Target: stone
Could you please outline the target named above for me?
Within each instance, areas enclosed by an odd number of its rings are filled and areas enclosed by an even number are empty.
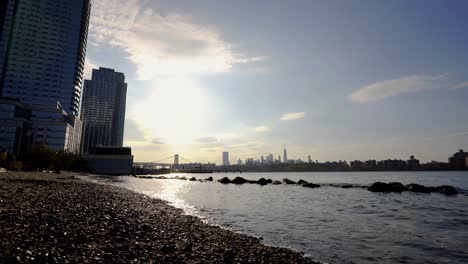
[[[204,180],[209,181],[213,181],[213,177],[209,176],[211,177],[209,177]]]
[[[258,184],[262,186],[269,184],[268,183],[266,179],[264,178],[262,178],[258,180],[257,183]]]
[[[227,184],[231,183],[231,180],[229,178],[225,177],[219,180],[219,182],[223,184]]]
[[[300,179],[298,182],[298,184],[302,185],[308,183],[307,181]]]
[[[283,183],[281,181],[275,180],[275,182],[274,180],[272,184],[275,185],[280,185]]]
[[[236,184],[243,184],[247,183],[247,180],[241,177],[238,177],[234,178],[231,182],[231,183]]]
[[[393,182],[389,183],[376,182],[369,187],[368,190],[372,192],[402,192],[406,190],[402,183],[397,182]]]
[[[311,183],[306,183],[302,185],[303,187],[312,188],[316,188],[320,187],[320,185]]]
[[[454,195],[458,194],[458,192],[454,187],[446,185],[441,186],[437,187],[436,186],[436,191],[442,194],[449,195]]]
[[[290,180],[286,178],[284,178],[283,181],[285,184],[298,184],[294,181]]]
[[[409,184],[405,186],[406,190],[411,192],[424,193],[429,193],[431,192],[430,188],[428,188],[422,185],[416,184]]]
[[[194,177],[192,177],[188,180],[191,181],[196,181],[198,180]]]

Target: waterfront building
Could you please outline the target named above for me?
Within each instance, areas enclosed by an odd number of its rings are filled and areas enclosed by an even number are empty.
[[[33,132],[49,130],[51,123],[57,124],[57,129],[52,128],[53,138],[33,136],[35,141],[40,141],[50,149],[66,151],[74,150],[76,145],[81,142],[73,142],[73,147],[67,148],[70,137],[68,133],[74,134],[73,138],[81,132],[81,123],[78,119],[80,109],[81,93],[91,4],[89,0],[64,1],[46,0],[3,0],[0,6],[0,92],[1,96],[18,100],[32,110]],[[61,129],[72,123],[73,127],[66,129]],[[50,123],[44,120],[51,116]],[[60,144],[65,149],[56,149]]]
[[[2,98],[0,98],[0,153],[8,153],[13,154],[15,158],[21,158],[22,154],[24,154],[27,145],[31,144],[32,136],[31,138],[32,133],[31,110],[22,104],[17,100]]]
[[[468,169],[468,152],[464,152],[463,149],[460,149],[458,153],[453,154],[453,156],[449,158],[449,162],[452,169],[463,170]]]
[[[127,147],[94,147],[89,149],[89,152],[83,156],[87,162],[87,165],[89,169],[96,173],[102,174],[117,175],[126,175],[131,174],[133,165],[133,157],[132,153],[131,148]]]
[[[97,146],[104,146],[123,147],[125,115],[127,88],[125,81],[125,75],[112,69],[102,68],[92,70],[92,80],[85,80],[84,89],[82,111],[82,117],[84,125],[82,148],[84,153],[88,152],[90,148]]]
[[[238,159],[237,165],[241,166],[242,164],[243,166],[243,163],[241,159]]]
[[[411,170],[419,170],[420,168],[420,161],[416,159],[415,158],[414,156],[410,156],[410,158],[407,162],[408,169]]]
[[[222,161],[223,166],[228,166],[230,165],[229,158],[229,152],[223,152],[222,155],[222,159],[223,163]]]
[[[283,153],[283,163],[288,163],[287,152],[286,148],[284,148]]]

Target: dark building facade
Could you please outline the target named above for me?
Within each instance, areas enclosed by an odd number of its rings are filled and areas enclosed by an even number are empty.
[[[464,152],[462,148],[458,153],[453,154],[453,156],[449,158],[449,162],[450,166],[452,169],[461,170],[467,170],[468,168],[468,152]]]
[[[30,144],[32,140],[32,133],[31,110],[22,104],[17,100],[2,98],[0,98],[0,153],[10,153],[16,158],[21,158],[26,149],[26,146]]]
[[[87,39],[90,10],[90,0],[7,0],[3,5],[7,8],[3,11],[6,15],[2,20],[2,62],[2,79],[1,86],[2,96],[21,100],[25,104],[31,106],[55,105],[58,100],[66,112],[75,115],[79,114],[80,103]]]
[[[84,65],[91,5],[91,0],[2,0],[0,6],[0,24],[1,28],[0,39],[0,96],[19,100],[23,104],[32,110],[33,132],[33,141],[41,143],[54,150],[60,150],[74,152],[78,152],[81,136],[81,123],[79,119]],[[48,131],[52,133],[38,135],[37,131]],[[77,142],[67,143],[72,138],[78,138]]]
[[[111,69],[103,68],[98,69],[93,69],[92,80],[85,80],[84,87],[84,91],[82,109],[82,117],[84,125],[83,138],[82,144],[83,152],[87,153],[92,147],[101,146],[123,147],[125,115],[127,87],[124,74]]]

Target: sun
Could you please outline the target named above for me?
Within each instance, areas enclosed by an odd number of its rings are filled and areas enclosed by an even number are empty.
[[[167,144],[174,145],[183,145],[192,142],[198,135],[202,134],[203,128],[206,127],[205,121],[210,109],[210,97],[192,80],[185,77],[167,77],[154,81],[154,88],[150,95],[145,99],[141,101],[134,107],[133,116],[144,130],[148,141],[157,138]]]

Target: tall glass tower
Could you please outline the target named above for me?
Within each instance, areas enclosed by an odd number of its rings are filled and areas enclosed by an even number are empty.
[[[90,0],[1,0],[2,15],[0,24],[2,28],[0,43],[0,64],[1,76],[0,89],[3,97],[14,98],[29,106],[50,106],[60,104],[67,113],[78,116],[80,111],[80,102],[90,11]]]
[[[127,85],[125,82],[125,77],[123,73],[116,72],[112,69],[102,68],[97,69],[93,69],[92,76],[92,80],[85,80],[84,88],[82,114],[81,116],[84,124],[83,139],[82,144],[83,152],[88,153],[90,148],[100,146],[122,147],[123,145],[126,99],[127,89]]]
[[[1,0],[0,8],[0,97],[17,100],[32,111],[31,119],[32,123],[32,143],[45,145],[52,150],[61,151],[78,152],[80,148],[81,130],[81,122],[79,118],[83,76],[91,5],[91,0]]]

